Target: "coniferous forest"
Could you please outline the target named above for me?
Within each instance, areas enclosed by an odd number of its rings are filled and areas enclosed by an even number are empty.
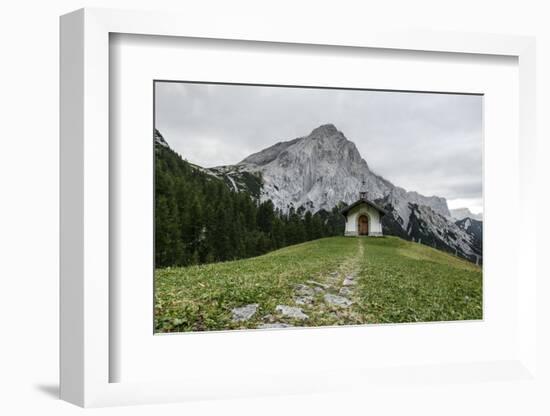
[[[296,211],[291,208],[287,214],[275,209],[271,201],[260,202],[253,196],[245,192],[234,192],[220,179],[183,160],[178,154],[166,146],[155,143],[155,264],[157,268],[172,266],[184,266],[232,260],[260,255],[279,248],[327,236],[342,235],[344,228],[344,219],[340,212],[340,207],[336,207],[330,212],[323,211],[313,214],[302,209]]]

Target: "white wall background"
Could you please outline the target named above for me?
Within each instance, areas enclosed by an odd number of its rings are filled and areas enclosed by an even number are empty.
[[[57,400],[58,334],[58,16],[83,6],[175,10],[195,14],[208,24],[208,17],[214,13],[223,15],[239,24],[240,20],[262,16],[279,21],[283,31],[286,25],[301,25],[307,30],[308,21],[326,22],[327,31],[336,31],[344,25],[423,28],[445,30],[536,35],[538,39],[539,169],[544,178],[539,184],[541,191],[538,208],[550,206],[548,198],[550,117],[550,25],[546,1],[523,0],[507,1],[500,0],[448,2],[438,0],[350,1],[300,1],[296,0],[260,1],[234,0],[230,1],[108,0],[68,1],[9,0],[3,2],[0,11],[1,50],[0,77],[0,99],[2,127],[2,149],[0,153],[0,171],[2,198],[0,205],[0,310],[1,321],[0,364],[0,414],[36,414],[77,415],[83,410]],[[421,389],[412,389],[407,397],[395,398],[388,387],[387,397],[370,398],[367,391],[362,397],[353,397],[342,392],[321,396],[266,398],[130,408],[101,409],[92,411],[100,415],[193,414],[325,414],[368,413],[378,415],[411,413],[460,415],[487,414],[549,414],[548,401],[543,405],[541,392],[503,384],[478,390],[461,384],[439,386],[436,398]],[[539,250],[546,253],[549,246],[541,237],[550,235],[547,222],[539,225]],[[550,303],[539,306],[548,328]],[[550,350],[549,333],[540,331],[544,349]],[[546,280],[537,290],[550,294],[550,285]],[[548,369],[548,357],[541,356],[542,364]],[[542,265],[545,276],[550,276],[548,265]]]

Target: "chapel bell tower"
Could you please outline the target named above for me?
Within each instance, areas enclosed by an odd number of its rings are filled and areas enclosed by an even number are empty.
[[[365,181],[364,179],[362,182],[362,185],[360,189],[359,195],[359,199],[362,200],[366,200],[367,198],[367,191]]]

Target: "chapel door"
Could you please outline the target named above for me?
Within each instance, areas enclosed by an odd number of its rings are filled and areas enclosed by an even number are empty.
[[[368,220],[366,216],[363,215],[359,217],[359,235],[368,235]]]

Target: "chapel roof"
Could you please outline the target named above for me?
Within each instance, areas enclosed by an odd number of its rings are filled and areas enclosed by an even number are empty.
[[[387,211],[378,205],[373,202],[366,199],[360,199],[355,202],[342,209],[341,212],[342,215],[347,216],[347,213],[352,209],[364,203],[365,204],[370,206],[378,211],[383,215],[387,214]]]

